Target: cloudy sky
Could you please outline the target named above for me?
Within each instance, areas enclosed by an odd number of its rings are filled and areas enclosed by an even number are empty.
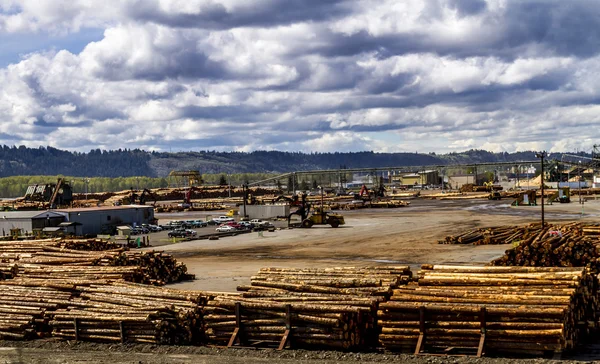
[[[0,144],[54,147],[73,150],[132,148],[168,151],[194,150],[383,151],[447,152],[478,148],[494,151],[538,150],[559,151],[587,150],[600,141],[600,7],[597,0],[235,0],[0,0]]]

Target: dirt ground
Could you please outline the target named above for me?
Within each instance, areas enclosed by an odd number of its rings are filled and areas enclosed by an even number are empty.
[[[285,229],[274,232],[252,233],[212,240],[200,240],[178,243],[169,243],[165,232],[150,235],[154,249],[167,251],[186,264],[190,272],[196,274],[197,280],[170,286],[175,288],[218,291],[234,291],[239,284],[249,284],[250,278],[259,268],[268,266],[299,267],[360,266],[379,264],[410,265],[415,271],[423,263],[453,263],[484,264],[501,255],[511,246],[501,245],[478,246],[437,244],[447,235],[456,234],[470,228],[511,224],[524,224],[540,220],[541,207],[511,207],[508,201],[468,200],[441,201],[414,199],[410,207],[394,209],[378,209],[343,212],[347,224],[337,229],[326,227],[314,227],[310,229]],[[294,350],[281,352],[266,350],[223,349],[200,347],[182,347],[139,345],[108,345],[78,342],[62,342],[38,340],[27,342],[0,342],[0,363],[205,363],[209,364],[226,363],[234,364],[277,363],[287,364],[312,363],[328,364],[393,362],[398,363],[473,363],[508,364],[518,360],[506,358],[448,358],[402,355],[391,355],[387,353],[354,353]],[[547,222],[584,221],[598,221],[600,214],[600,201],[591,201],[582,206],[576,203],[545,206]],[[600,360],[600,344],[582,349],[562,363]],[[157,214],[161,224],[171,220],[205,218],[207,213]],[[550,363],[552,360],[538,359],[528,360],[518,359],[519,363]],[[222,213],[212,212],[215,217]]]
[[[511,207],[507,201],[469,200],[455,200],[443,201],[414,199],[410,207],[391,209],[366,209],[343,212],[347,224],[336,229],[325,226],[308,229],[285,229],[274,232],[254,233],[222,238],[218,240],[198,240],[161,246],[157,248],[171,253],[188,266],[189,271],[198,277],[195,281],[176,284],[175,288],[224,291],[235,291],[236,285],[249,284],[250,278],[259,268],[268,266],[291,267],[361,266],[379,264],[410,265],[415,271],[422,263],[485,264],[501,255],[511,246],[501,245],[482,246],[437,244],[447,235],[456,234],[475,227],[493,226],[509,224],[524,224],[541,220],[541,206]],[[582,205],[577,203],[545,205],[545,214],[547,222],[574,221],[596,221],[600,215],[600,201],[590,201]],[[179,219],[190,219],[197,216],[193,214],[180,215]]]

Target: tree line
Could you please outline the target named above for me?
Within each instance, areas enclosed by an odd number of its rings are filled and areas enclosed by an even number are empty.
[[[24,196],[28,186],[39,184],[56,184],[59,178],[63,178],[64,182],[70,184],[74,193],[90,193],[115,192],[132,189],[141,190],[145,188],[151,189],[155,188],[178,187],[183,187],[188,185],[185,181],[166,177],[155,177],[137,176],[112,178],[108,177],[90,177],[68,176],[57,175],[49,176],[38,175],[40,176],[13,176],[0,178],[0,198],[14,198]],[[240,186],[244,183],[265,179],[273,176],[272,174],[258,173],[245,173],[241,174],[221,175],[223,174],[206,174],[202,176],[204,185],[219,185],[220,179],[223,178],[234,186]],[[227,181],[224,185],[228,185]]]

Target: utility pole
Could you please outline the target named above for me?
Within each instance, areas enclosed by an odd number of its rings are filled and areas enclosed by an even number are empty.
[[[579,166],[578,170],[579,169],[578,173],[579,175],[578,181],[579,197],[579,201],[580,205],[582,203],[581,186],[581,161],[578,161]]]
[[[541,210],[542,228],[545,224],[544,209],[544,156],[545,158],[547,152],[543,151],[535,154],[536,158],[540,158],[541,160]]]

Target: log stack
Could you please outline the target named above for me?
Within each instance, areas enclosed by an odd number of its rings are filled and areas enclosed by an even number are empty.
[[[149,284],[160,285],[194,279],[194,275],[188,274],[186,265],[177,261],[172,255],[163,252],[147,251],[143,252],[137,251],[125,251],[126,266],[138,266],[142,268]]]
[[[353,350],[374,348],[377,344],[376,313],[378,304],[390,296],[392,289],[408,282],[412,276],[409,267],[383,267],[351,267],[320,269],[262,268],[256,276],[251,277],[251,286],[239,286],[238,290],[244,292],[237,296],[217,296],[210,299],[204,310],[204,323],[208,341],[217,344],[226,344],[236,327],[236,303],[239,303],[241,339],[248,342],[270,340],[277,344],[282,338],[287,326],[291,327],[290,342],[293,347]]]
[[[43,270],[51,272],[53,278],[61,278],[61,271],[65,271],[72,267],[74,272],[81,273],[87,276],[109,274],[113,280],[115,274],[121,274],[121,278],[132,282],[136,282],[159,285],[193,279],[193,275],[187,274],[187,267],[183,264],[178,262],[170,255],[163,252],[147,251],[130,251],[112,243],[99,239],[44,239],[40,240],[8,241],[0,243],[0,276],[5,279],[14,277],[19,271],[25,276],[34,277]],[[14,268],[14,264],[20,266],[18,270]],[[62,278],[68,278],[74,275],[67,275]],[[55,266],[66,266],[61,269]]]
[[[535,352],[560,351],[573,348],[588,333],[589,327],[597,322],[598,299],[595,278],[584,268],[484,267],[462,266],[423,266],[418,283],[396,288],[389,302],[379,304],[378,321],[381,331],[379,339],[385,349],[415,351],[420,332],[421,314],[423,318],[425,337],[425,350],[431,350],[462,346],[477,348],[481,336],[482,308],[485,308],[484,318],[486,335],[485,346],[487,351],[531,354]]]
[[[103,239],[93,238],[91,239],[63,239],[59,240],[58,245],[62,248],[74,250],[99,251],[114,250],[120,249],[123,246],[112,241],[110,241]]]
[[[46,282],[29,282],[23,285],[15,280],[0,282],[0,339],[18,340],[33,339],[48,336],[50,332],[48,313],[67,306],[72,295],[70,287],[49,287]]]
[[[588,226],[580,223],[572,223],[563,225],[547,225],[537,231],[524,237],[515,248],[507,250],[503,256],[491,262],[491,265],[500,266],[528,266],[551,267],[588,267],[595,272],[600,271],[600,253],[597,248],[599,241],[599,236],[587,234]]]
[[[92,285],[85,287],[79,287],[80,297],[72,299],[67,307],[51,313],[52,320],[49,324],[53,327],[52,335],[63,339],[102,342],[124,342],[181,345],[197,344],[202,340],[201,325],[201,312],[200,307],[204,305],[205,300],[200,292],[182,291],[128,283],[114,283],[110,285]]]
[[[525,240],[536,236],[542,229],[541,223],[534,223],[523,226],[507,226],[491,227],[472,229],[458,235],[454,235],[446,236],[444,240],[439,241],[440,244],[468,244],[479,245],[502,244],[509,244]]]

